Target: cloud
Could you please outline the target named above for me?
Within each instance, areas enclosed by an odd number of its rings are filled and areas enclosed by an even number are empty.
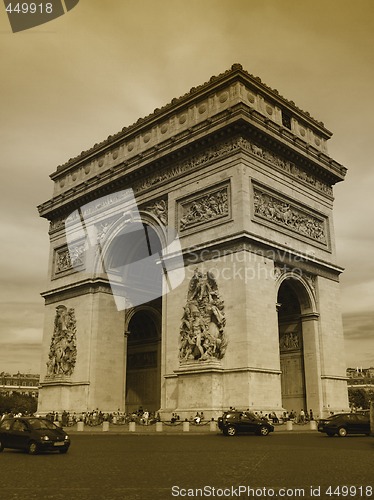
[[[346,354],[347,366],[355,367],[358,364],[364,367],[374,366],[374,311],[367,311],[366,313],[362,312],[357,314],[343,314],[343,322]]]

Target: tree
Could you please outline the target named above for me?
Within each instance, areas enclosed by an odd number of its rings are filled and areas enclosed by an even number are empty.
[[[0,414],[11,412],[16,413],[20,412],[24,414],[26,413],[31,414],[36,412],[37,406],[37,399],[31,396],[17,393],[10,394],[0,394]]]
[[[351,406],[354,406],[358,408],[367,409],[370,407],[370,400],[372,396],[371,392],[368,391],[362,388],[358,388],[350,387],[348,389],[349,402]]]

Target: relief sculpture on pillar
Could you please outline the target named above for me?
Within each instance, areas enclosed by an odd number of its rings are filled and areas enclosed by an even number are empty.
[[[73,308],[68,309],[63,305],[56,306],[56,312],[54,324],[54,330],[50,346],[49,359],[47,363],[47,378],[53,378],[57,376],[68,376],[72,375],[75,366],[77,350],[76,345],[76,325],[75,312]]]
[[[218,360],[223,358],[227,345],[227,341],[224,329],[226,321],[224,310],[224,303],[219,294],[217,282],[212,273],[208,272],[203,274],[196,268],[191,279],[187,296],[187,301],[182,319],[180,330],[180,350],[179,357],[181,362],[190,361],[194,360],[199,361]]]

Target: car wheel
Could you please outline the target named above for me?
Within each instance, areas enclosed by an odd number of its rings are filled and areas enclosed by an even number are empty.
[[[230,436],[234,436],[236,433],[236,428],[233,426],[229,426],[227,429],[227,435]]]
[[[27,451],[30,455],[34,455],[38,453],[38,447],[36,442],[32,441],[31,441],[28,446]]]
[[[0,440],[0,451],[1,453],[4,449],[4,446],[2,442]]]
[[[338,430],[338,435],[341,437],[345,437],[347,435],[347,431],[344,427],[340,427]]]
[[[267,436],[269,433],[269,429],[265,426],[261,426],[258,432],[259,435],[263,436]]]
[[[333,437],[334,435],[335,434],[331,432],[327,432],[327,436],[329,437]]]

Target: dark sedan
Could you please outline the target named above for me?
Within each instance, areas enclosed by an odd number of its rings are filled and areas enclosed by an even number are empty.
[[[15,418],[5,418],[0,424],[0,453],[5,448],[21,449],[26,451],[30,454],[36,454],[41,451],[57,451],[60,453],[66,453],[70,445],[70,439],[63,429],[58,427],[47,419],[35,417],[17,417]]]
[[[363,434],[370,435],[370,419],[368,414],[358,413],[342,413],[340,414],[336,414],[324,419],[319,420],[318,425],[318,431],[325,433],[330,437],[334,436],[335,434],[341,437],[344,437],[348,434]]]
[[[254,433],[263,436],[265,436],[274,431],[274,427],[270,423],[263,419],[258,417],[253,413],[248,411],[244,412],[236,411],[231,411],[229,412],[225,412],[218,420],[218,427],[226,436],[233,436],[238,433]]]

